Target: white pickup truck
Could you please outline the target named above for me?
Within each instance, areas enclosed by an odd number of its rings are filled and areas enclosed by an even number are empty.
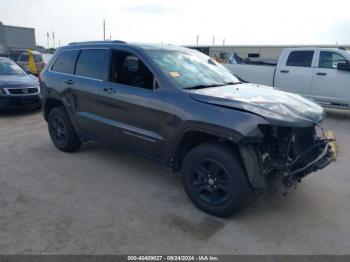
[[[288,48],[283,51],[276,65],[229,64],[224,64],[232,73],[243,81],[264,85],[271,86],[281,90],[297,93],[314,100],[324,106],[350,109],[350,52],[344,50],[332,48]]]

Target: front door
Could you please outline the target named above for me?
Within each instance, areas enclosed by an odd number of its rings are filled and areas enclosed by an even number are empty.
[[[85,134],[93,137],[99,140],[104,140],[110,136],[110,129],[108,123],[105,122],[103,118],[104,112],[109,110],[108,103],[109,95],[104,91],[108,86],[108,76],[109,50],[101,48],[102,49],[82,49],[79,53],[75,68],[75,75],[68,79],[67,83],[71,86],[70,90],[67,94],[71,93],[72,107],[80,130]]]
[[[317,67],[314,71],[314,80],[311,91],[311,97],[316,100],[325,103],[331,103],[350,106],[350,72],[346,71],[342,71],[337,69],[337,63],[346,61],[345,57],[338,53],[333,51],[319,51],[319,62]]]
[[[104,121],[108,122],[111,129],[111,134],[108,140],[112,142],[147,155],[153,158],[162,159],[164,155],[165,143],[165,133],[167,121],[169,116],[163,110],[166,99],[164,89],[158,85],[152,72],[138,56],[126,51],[121,51],[113,50],[110,65],[110,81],[106,90],[108,97],[108,109],[103,112]]]

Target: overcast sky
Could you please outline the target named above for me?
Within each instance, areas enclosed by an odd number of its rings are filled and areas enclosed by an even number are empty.
[[[204,0],[200,1],[194,0],[64,0],[57,1],[53,0],[0,0],[0,19],[4,24],[31,27],[36,28],[36,39],[38,44],[47,46],[46,31],[55,32],[56,47],[59,39],[62,45],[73,41],[96,40],[101,40],[103,36],[102,23],[106,19],[106,35],[116,39],[138,42],[158,43],[162,42],[183,45],[196,43],[196,36],[199,35],[199,44],[211,44],[214,35],[216,44],[222,44],[224,37],[227,44],[336,44],[350,44],[350,1],[281,0],[277,1],[271,0]]]

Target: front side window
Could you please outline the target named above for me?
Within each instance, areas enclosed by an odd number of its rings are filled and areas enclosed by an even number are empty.
[[[148,52],[153,60],[164,72],[166,74],[182,88],[192,88],[200,86],[223,85],[238,83],[240,81],[224,67],[206,55],[194,50],[175,51],[169,50],[153,50]]]
[[[54,63],[51,70],[57,72],[69,74],[74,74],[75,65],[77,57],[79,53],[79,51],[77,50],[72,50],[70,51],[65,51],[60,54]]]
[[[287,66],[304,67],[311,67],[314,54],[314,51],[292,51],[289,56],[286,64]]]
[[[112,54],[111,69],[110,77],[112,82],[130,86],[135,87],[146,89],[153,90],[154,76],[144,63],[136,56],[128,52],[122,51],[118,51],[114,50]]]
[[[90,50],[82,50],[79,56],[77,61],[75,73],[76,75],[88,77],[102,80],[105,78],[107,71],[107,60],[108,56],[107,54],[107,50],[101,49],[92,49]]]
[[[0,75],[24,75],[26,74],[23,69],[14,62],[8,59],[1,59],[0,57]]]
[[[319,68],[337,69],[337,66],[339,62],[343,62],[347,60],[341,55],[335,52],[329,51],[321,51],[320,54],[319,64]]]

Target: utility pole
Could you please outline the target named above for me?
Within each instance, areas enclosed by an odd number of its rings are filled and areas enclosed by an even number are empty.
[[[53,48],[55,48],[55,35],[53,30],[52,34],[53,42]]]
[[[212,45],[215,46],[215,36],[213,36],[212,41]]]
[[[103,20],[103,40],[105,41],[106,40],[105,33],[105,28],[106,28],[105,24],[105,20]]]
[[[47,49],[49,49],[49,40],[50,36],[48,30],[47,32]]]
[[[199,44],[199,35],[197,35],[196,42],[197,47]]]
[[[225,46],[225,38],[223,38],[223,46]]]
[[[60,48],[61,44],[61,40],[58,40],[59,46]]]

